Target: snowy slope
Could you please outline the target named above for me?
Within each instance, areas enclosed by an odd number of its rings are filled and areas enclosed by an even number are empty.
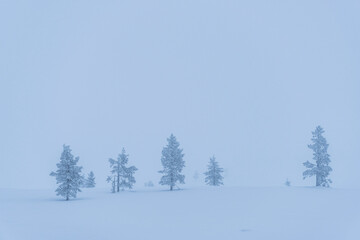
[[[359,227],[360,223],[360,190],[303,188],[297,187],[285,188],[237,188],[221,187],[217,188],[205,187],[170,192],[159,189],[143,190],[113,194],[105,189],[86,189],[80,194],[78,199],[67,202],[55,197],[53,191],[40,190],[36,191],[26,190],[0,190],[0,239],[8,240],[27,239],[31,240],[50,239],[88,239],[160,239],[301,239],[360,239]]]

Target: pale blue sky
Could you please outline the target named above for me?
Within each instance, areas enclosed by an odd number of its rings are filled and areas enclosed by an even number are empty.
[[[174,133],[184,150],[186,182],[192,185],[194,172],[204,173],[209,157],[214,154],[227,172],[224,184],[248,186],[281,186],[287,177],[296,185],[312,185],[314,180],[302,181],[303,162],[311,159],[312,155],[306,144],[310,144],[311,132],[320,123],[325,129],[334,171],[331,175],[336,187],[360,187],[357,176],[360,169],[360,30],[360,1],[204,1],[27,1],[1,0],[0,6],[0,106],[2,111],[0,123],[0,187],[31,188],[54,187],[55,180],[48,176],[59,159],[63,143],[69,144],[86,172],[93,170],[101,187],[107,187],[105,180],[109,170],[107,159],[116,157],[124,146],[130,155],[130,163],[140,168],[136,175],[139,187],[149,180],[158,183],[161,151],[169,134]]]

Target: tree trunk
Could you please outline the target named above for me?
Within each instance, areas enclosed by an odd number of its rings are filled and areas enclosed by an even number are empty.
[[[174,190],[173,189],[173,185],[174,183],[173,178],[173,174],[171,174],[171,180],[170,191]]]
[[[317,173],[316,176],[316,187],[320,186],[320,177]]]
[[[118,172],[117,179],[117,192],[119,192],[120,186],[120,181],[119,174]]]

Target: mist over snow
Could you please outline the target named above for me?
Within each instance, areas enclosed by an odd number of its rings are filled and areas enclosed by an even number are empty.
[[[121,239],[140,240],[149,238],[182,240],[187,239],[238,239],[253,240],[266,239],[283,240],[324,239],[335,240],[339,239],[350,240],[356,240],[360,237],[358,227],[360,223],[358,203],[360,199],[359,190],[347,189],[286,188],[270,187],[265,188],[227,187],[208,187],[207,189],[197,188],[171,192],[159,190],[130,192],[126,191],[119,194],[114,194],[97,189],[90,191],[86,189],[77,199],[69,201],[60,200],[54,196],[49,198],[50,190],[2,190],[0,197],[0,238],[5,240],[40,239],[49,239],[60,240],[64,239],[77,240]]]
[[[106,179],[110,171],[108,158],[116,158],[124,146],[129,157],[129,164],[137,166],[135,190],[143,187],[145,182],[152,181],[157,187],[161,177],[161,152],[171,134],[175,135],[184,153],[185,188],[204,185],[204,174],[210,157],[214,155],[222,168],[225,186],[282,186],[287,178],[296,186],[314,186],[314,178],[302,180],[302,173],[305,169],[302,163],[312,158],[312,152],[307,146],[311,141],[311,133],[318,124],[324,128],[331,160],[333,188],[359,188],[360,124],[360,1],[267,1],[263,0],[249,1],[172,1],[24,1],[3,0],[0,5],[0,188],[33,189],[55,189],[55,181],[49,175],[59,161],[63,144],[70,145],[74,156],[80,156],[79,163],[85,174],[94,171],[97,187],[111,189]],[[198,172],[198,181],[192,177]]]

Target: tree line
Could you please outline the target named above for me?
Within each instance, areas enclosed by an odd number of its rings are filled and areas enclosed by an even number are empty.
[[[71,152],[70,146],[63,145],[63,150],[56,171],[49,174],[55,177],[58,185],[56,191],[57,195],[64,197],[67,201],[71,198],[76,198],[78,192],[81,192],[81,188],[86,187],[90,188],[95,187],[95,174],[91,171],[87,178],[82,173],[82,167],[77,165],[80,157],[74,157]],[[319,125],[312,134],[312,144],[307,146],[313,151],[313,162],[307,161],[302,164],[307,168],[303,173],[303,179],[314,176],[316,177],[316,181],[315,186],[320,187],[329,187],[332,182],[328,177],[332,169],[329,165],[330,163],[330,157],[327,151],[329,145],[323,135],[324,131]],[[184,155],[179,143],[172,133],[167,140],[167,144],[162,151],[161,161],[163,169],[158,172],[162,175],[159,184],[168,186],[171,192],[178,184],[185,184],[185,175],[181,173],[185,166]],[[108,159],[111,170],[106,180],[111,186],[111,193],[119,192],[120,190],[131,189],[136,182],[134,174],[138,169],[134,166],[128,166],[129,156],[123,147],[121,152],[116,159]],[[216,160],[215,156],[210,158],[205,174],[205,184],[213,186],[218,186],[223,185],[223,169]],[[290,181],[287,180],[285,185],[290,186]]]

